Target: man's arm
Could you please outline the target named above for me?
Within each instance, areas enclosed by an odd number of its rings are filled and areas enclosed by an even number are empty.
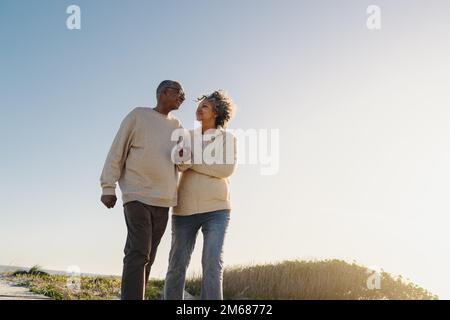
[[[135,113],[134,110],[128,114],[122,122],[120,127],[114,139],[105,162],[100,179],[102,190],[102,195],[101,200],[107,208],[111,208],[115,205],[117,198],[115,193],[116,183],[120,178],[126,159],[129,149],[130,149],[134,133],[135,125]]]

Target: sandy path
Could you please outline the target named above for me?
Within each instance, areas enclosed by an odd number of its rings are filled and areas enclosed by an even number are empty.
[[[30,292],[28,288],[21,287],[17,286],[12,282],[6,280],[0,276],[0,300],[51,300],[50,298]]]

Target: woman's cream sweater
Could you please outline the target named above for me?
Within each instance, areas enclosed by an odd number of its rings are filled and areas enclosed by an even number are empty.
[[[189,131],[192,142],[187,150],[191,152],[191,156],[189,161],[177,165],[178,169],[181,173],[181,177],[178,186],[178,204],[173,209],[173,215],[185,216],[225,209],[231,209],[230,196],[230,186],[228,178],[232,175],[236,167],[237,158],[236,153],[236,138],[230,133],[221,128],[217,129],[212,132],[208,131],[208,134],[202,135],[201,128]],[[211,162],[210,154],[214,155],[215,162]],[[195,141],[201,141],[201,143],[195,143]],[[202,150],[198,152],[200,145]]]

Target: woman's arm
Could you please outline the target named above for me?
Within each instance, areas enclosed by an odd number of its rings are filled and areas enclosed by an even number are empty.
[[[188,164],[183,163],[175,165],[177,166],[178,171],[183,172],[191,168],[192,168],[193,164]]]
[[[218,178],[227,178],[232,175],[235,169],[236,165],[235,163],[231,164],[195,164],[190,167],[190,169],[203,174]]]
[[[227,178],[232,175],[235,170],[237,162],[237,155],[236,148],[237,150],[236,141],[236,137],[229,135],[227,139],[223,139],[223,150],[226,152],[223,152],[224,156],[227,152],[232,152],[233,155],[231,159],[231,163],[228,163],[226,157],[223,164],[195,164],[191,165],[190,169],[203,174],[218,178]],[[227,148],[227,141],[231,141],[232,145]]]

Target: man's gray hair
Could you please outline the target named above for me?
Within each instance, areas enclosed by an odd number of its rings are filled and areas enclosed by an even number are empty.
[[[179,85],[178,82],[171,80],[165,80],[161,82],[157,88],[156,92],[157,98],[161,94],[164,89],[178,85]]]

